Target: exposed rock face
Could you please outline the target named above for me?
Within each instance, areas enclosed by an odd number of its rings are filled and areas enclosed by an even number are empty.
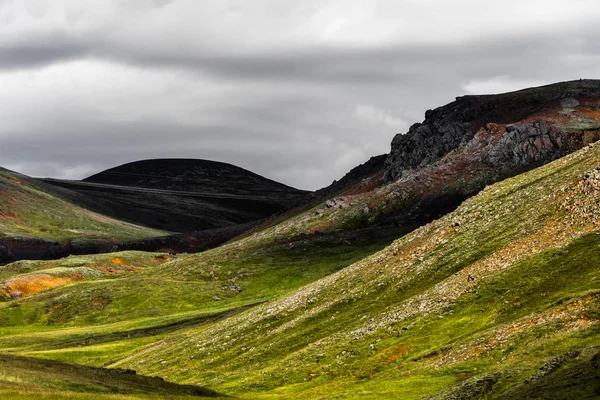
[[[432,163],[460,145],[471,139],[475,132],[471,132],[470,125],[466,122],[447,120],[453,116],[439,115],[440,119],[434,119],[430,122],[413,124],[406,135],[397,134],[391,144],[392,150],[386,162],[386,172],[384,180],[394,180],[400,177],[404,169],[412,169]],[[428,111],[427,115],[431,118],[440,112]]]
[[[566,134],[597,128],[579,124],[574,121],[557,121],[552,114],[546,119],[543,114],[558,113],[566,118],[577,107],[590,98],[597,99],[600,94],[600,80],[582,80],[556,84],[498,95],[472,96],[459,97],[452,103],[426,112],[424,122],[412,125],[407,134],[398,134],[393,139],[390,154],[386,161],[386,170],[384,181],[389,182],[398,180],[404,171],[430,165],[454,150],[468,145],[480,129],[484,129],[490,123],[506,125],[506,133],[494,149],[490,149],[486,159],[492,166],[507,162],[514,167],[526,167],[532,163],[547,161],[563,153],[574,149],[572,141],[562,142],[560,137]],[[520,122],[535,114],[541,114],[538,121]],[[549,113],[550,108],[556,109]]]
[[[568,146],[563,137],[564,135],[555,128],[543,121],[539,121],[531,124],[506,125],[506,132],[495,145],[491,147],[483,159],[492,166],[505,167],[509,166],[516,167],[520,167],[550,159],[557,155],[561,154]]]

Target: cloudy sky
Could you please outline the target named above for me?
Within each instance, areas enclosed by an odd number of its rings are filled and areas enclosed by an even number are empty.
[[[232,163],[299,188],[315,189],[328,184],[371,156],[387,152],[394,133],[405,132],[412,123],[422,121],[425,109],[438,107],[463,94],[500,92],[564,80],[600,77],[600,8],[596,0],[505,0],[501,1],[461,0],[143,0],[61,1],[0,0],[0,166],[36,176],[78,179],[105,168],[140,159],[166,157],[204,158]]]

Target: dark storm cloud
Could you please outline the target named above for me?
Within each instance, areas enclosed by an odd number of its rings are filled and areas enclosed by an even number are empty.
[[[46,66],[54,63],[77,59],[83,57],[92,50],[89,43],[82,43],[60,32],[50,32],[43,35],[24,38],[16,42],[4,44],[0,43],[0,70],[10,70],[26,68],[36,68]]]
[[[199,2],[130,0],[123,2],[103,2],[90,7],[74,1],[68,13],[53,15],[45,2],[33,3],[29,11],[46,17],[19,24],[18,7],[4,28],[0,7],[0,165],[34,175],[81,178],[98,170],[138,159],[158,157],[194,157],[226,161],[295,186],[315,189],[330,182],[370,156],[386,152],[395,133],[404,132],[413,123],[422,120],[424,111],[450,102],[457,96],[474,92],[504,91],[563,80],[596,77],[600,52],[599,15],[582,0],[566,8],[553,3],[539,19],[515,14],[493,21],[478,2],[461,1],[443,18],[424,13],[421,20],[403,16],[421,3],[375,2],[385,11],[371,15],[373,2],[357,2],[359,8],[342,1],[306,1],[303,8],[293,2],[257,0],[253,7],[232,0]],[[499,10],[520,8],[523,2],[490,3]],[[316,15],[316,24],[304,14],[294,14],[299,7]],[[357,28],[337,29],[352,20],[358,20]],[[483,15],[463,15],[463,10]],[[176,9],[183,4],[189,13]]]

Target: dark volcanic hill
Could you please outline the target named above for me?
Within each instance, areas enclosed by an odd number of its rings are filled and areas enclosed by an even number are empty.
[[[43,179],[47,183],[67,189],[78,194],[69,198],[78,204],[109,216],[155,228],[176,232],[186,232],[227,227],[261,219],[284,210],[295,204],[309,193],[282,184],[230,164],[205,160],[185,159],[155,159],[129,163],[101,172],[81,181]]]
[[[304,192],[266,178],[247,170],[227,163],[196,159],[151,159],[129,163],[106,170],[86,178],[83,182],[177,191],[220,194],[232,194],[246,196],[254,195],[265,196],[273,195],[273,202],[285,201],[289,198],[296,198]]]

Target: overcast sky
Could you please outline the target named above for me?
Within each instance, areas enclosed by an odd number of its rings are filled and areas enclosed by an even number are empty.
[[[394,133],[405,132],[412,123],[422,121],[425,110],[442,105],[463,94],[500,92],[565,80],[600,77],[600,7],[597,0],[505,0],[501,1],[391,0],[137,0],[59,1],[0,0],[0,166],[35,176],[79,179],[109,167],[138,159],[175,157],[200,158],[229,162],[290,185],[309,190],[325,186],[371,156],[387,152]]]

